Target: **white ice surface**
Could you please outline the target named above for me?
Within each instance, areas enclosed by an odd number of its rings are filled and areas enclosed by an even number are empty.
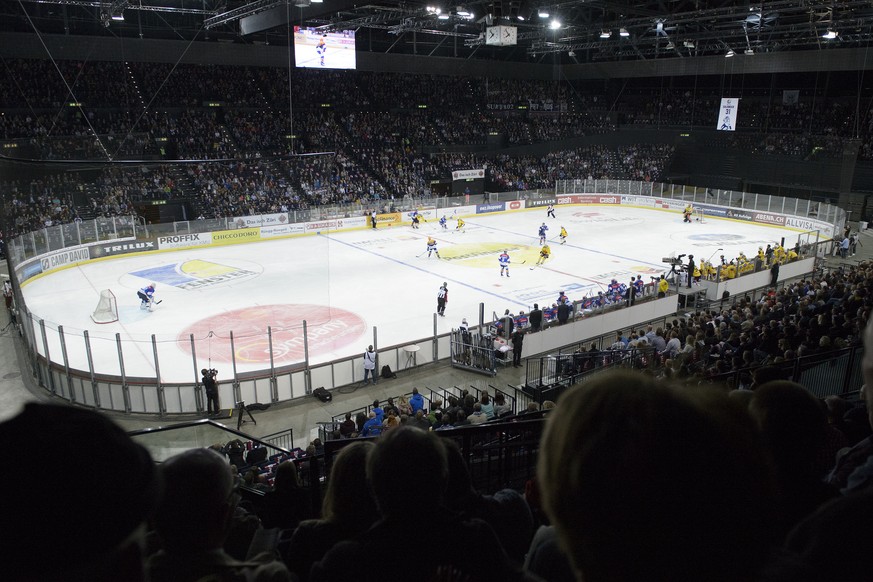
[[[414,231],[407,225],[221,247],[156,253],[87,263],[30,281],[22,288],[29,310],[45,322],[51,359],[63,362],[57,326],[63,325],[68,358],[72,368],[88,370],[82,330],[89,330],[96,373],[120,374],[115,334],[121,334],[126,375],[130,377],[155,377],[152,333],[157,341],[160,373],[164,382],[191,382],[195,374],[188,335],[193,332],[199,368],[208,362],[227,370],[230,366],[229,330],[233,329],[239,373],[270,367],[266,325],[272,325],[274,365],[279,366],[303,361],[300,320],[306,318],[310,337],[310,360],[312,364],[360,354],[372,340],[372,327],[377,326],[379,347],[403,344],[433,336],[437,289],[447,281],[449,297],[445,318],[437,318],[437,333],[447,333],[465,317],[474,326],[480,302],[485,304],[486,319],[508,308],[514,313],[553,302],[561,289],[574,301],[599,290],[613,278],[626,283],[638,273],[646,280],[667,270],[661,257],[689,252],[698,261],[723,254],[732,259],[742,250],[751,257],[758,247],[784,239],[792,247],[798,232],[776,227],[710,218],[704,223],[683,223],[681,213],[623,207],[570,206],[557,208],[557,219],[547,219],[545,209],[469,217],[464,234],[455,231],[454,219],[444,231],[432,220]],[[156,297],[163,301],[151,312],[141,310],[135,292],[152,279],[131,274],[152,267],[177,272],[193,260],[249,272],[240,279],[187,290],[159,282]],[[120,319],[116,324],[96,325],[90,319],[102,289],[110,289],[117,295]],[[546,221],[553,257],[542,267],[531,270],[538,253],[537,226]],[[500,277],[497,256],[506,247],[512,258],[511,278]],[[443,260],[422,255],[428,233],[436,237]],[[563,246],[556,240],[561,224],[569,231],[568,243]]]

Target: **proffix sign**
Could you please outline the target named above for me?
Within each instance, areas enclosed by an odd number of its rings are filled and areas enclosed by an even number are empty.
[[[212,242],[212,233],[195,233],[193,234],[176,235],[161,237],[157,238],[159,249],[172,249],[193,247],[210,245]]]

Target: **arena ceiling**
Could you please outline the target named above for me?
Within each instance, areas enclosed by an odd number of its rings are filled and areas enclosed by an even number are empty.
[[[330,30],[356,30],[359,51],[510,61],[584,63],[725,55],[730,51],[738,58],[754,58],[756,54],[790,51],[869,47],[873,33],[873,2],[850,0],[834,2],[775,0],[755,3],[699,0],[640,0],[636,1],[568,0],[474,0],[470,1],[424,0],[359,0],[259,0],[253,1],[223,0],[0,0],[0,30],[24,32],[37,30],[43,33],[94,34],[149,38],[175,38],[253,43],[286,44],[288,39],[287,23]],[[518,41],[512,46],[488,46],[488,26],[515,27]],[[242,34],[241,23],[256,20],[254,33]]]

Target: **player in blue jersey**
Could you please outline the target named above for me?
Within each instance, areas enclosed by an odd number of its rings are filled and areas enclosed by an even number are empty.
[[[140,298],[141,304],[140,308],[152,310],[154,303],[154,295],[156,286],[155,282],[148,285],[140,289],[137,293],[138,298]]]
[[[439,259],[441,258],[437,249],[437,242],[434,238],[429,236],[427,242],[427,248],[428,258],[430,258],[432,253],[435,253],[437,258]]]
[[[316,47],[316,51],[319,56],[320,60],[320,65],[325,67],[325,53],[327,48],[325,40],[326,36],[327,35],[323,35],[320,39]]]
[[[498,260],[500,267],[500,275],[504,277],[504,270],[507,277],[509,277],[509,273],[510,257],[505,249],[499,256]]]
[[[442,229],[447,230],[447,220],[444,214],[439,220],[439,223],[442,228]]]
[[[548,229],[548,226],[544,223],[542,223],[542,224],[539,228],[538,232],[539,236],[539,244],[541,245],[545,244],[546,240],[546,233]]]

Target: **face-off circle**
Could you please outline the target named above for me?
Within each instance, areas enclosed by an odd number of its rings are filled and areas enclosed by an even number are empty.
[[[248,307],[211,316],[192,324],[177,336],[177,343],[184,351],[191,353],[190,334],[194,335],[198,358],[227,363],[231,363],[231,347],[230,332],[233,331],[233,344],[237,363],[270,364],[270,354],[267,327],[271,327],[274,365],[281,366],[303,361],[304,355],[303,320],[307,321],[307,334],[310,358],[337,350],[359,339],[366,329],[365,321],[356,314],[342,309],[321,305],[299,304]]]

